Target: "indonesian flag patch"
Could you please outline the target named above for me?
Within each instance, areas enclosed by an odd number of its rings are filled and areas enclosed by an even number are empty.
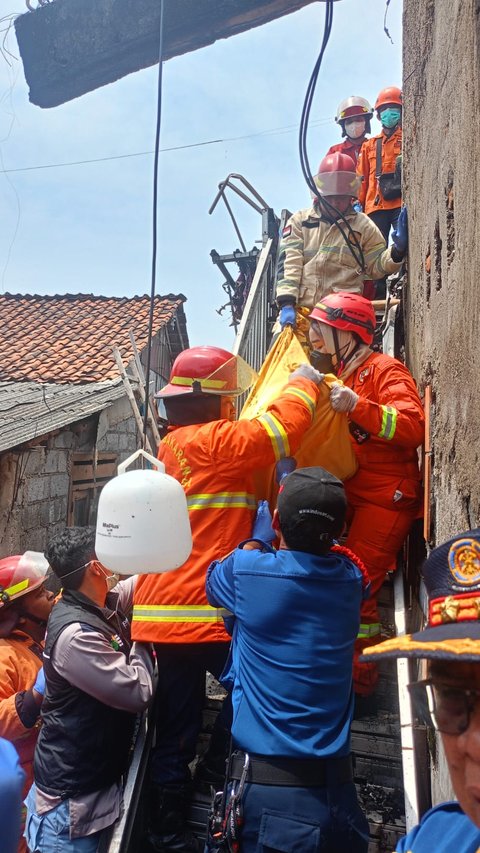
[[[285,226],[282,232],[282,237],[285,238],[289,237],[292,231],[292,226],[290,225],[286,225],[288,226]]]

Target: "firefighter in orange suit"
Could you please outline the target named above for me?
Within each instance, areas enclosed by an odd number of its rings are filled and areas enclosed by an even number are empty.
[[[22,556],[11,556],[0,560],[0,736],[13,743],[18,753],[21,765],[25,773],[24,795],[26,795],[33,781],[33,756],[38,733],[40,708],[43,697],[42,660],[43,642],[48,618],[54,602],[53,594],[45,589],[44,584],[48,564],[43,555],[35,552],[27,552]],[[19,852],[27,851],[25,839],[19,840]]]
[[[358,198],[365,212],[377,226],[388,244],[390,229],[396,227],[402,204],[400,182],[399,158],[402,152],[402,92],[398,87],[390,86],[381,90],[375,104],[378,119],[382,125],[382,132],[364,142],[357,161],[357,175],[363,179],[358,194]],[[396,171],[398,176],[391,185],[386,199],[387,189],[382,190],[379,180],[380,175],[389,175],[392,179]],[[398,186],[398,191],[393,187]]]
[[[367,697],[375,689],[378,673],[374,663],[358,663],[358,657],[364,648],[379,642],[381,629],[377,607],[377,596],[387,572],[395,568],[397,555],[419,510],[421,499],[421,487],[417,450],[424,438],[424,414],[414,380],[405,366],[395,358],[371,350],[375,325],[375,314],[370,301],[357,294],[335,293],[327,296],[317,304],[311,315],[310,342],[316,351],[331,356],[334,373],[343,381],[332,386],[330,401],[333,408],[348,415],[351,437],[359,466],[357,473],[345,485],[349,509],[349,526],[346,544],[365,564],[371,580],[371,597],[362,604],[360,630],[356,646],[354,664],[354,685],[356,693]]]
[[[253,485],[253,472],[295,452],[303,434],[311,424],[323,376],[306,364],[293,372],[283,392],[264,414],[255,419],[234,422],[233,398],[242,393],[253,380],[252,372],[243,360],[222,349],[202,346],[186,350],[175,359],[169,383],[158,395],[165,406],[169,430],[160,445],[158,455],[165,465],[166,471],[181,483],[186,492],[193,538],[193,550],[187,562],[172,574],[140,577],[136,588],[132,626],[133,639],[155,643],[159,673],[157,740],[151,762],[150,846],[153,851],[197,851],[197,842],[186,831],[184,822],[189,793],[190,773],[188,766],[195,755],[204,699],[206,670],[218,677],[222,672],[227,656],[230,638],[222,622],[226,611],[208,605],[205,590],[206,571],[212,561],[226,554],[251,535],[256,509]],[[212,760],[218,748],[220,773],[224,768],[225,735],[222,744],[221,727],[212,736]]]
[[[357,96],[350,96],[342,101],[338,106],[335,121],[342,128],[342,137],[346,137],[343,142],[332,145],[327,152],[326,156],[337,152],[349,155],[356,165],[362,145],[366,138],[366,134],[370,134],[370,122],[373,115],[373,110],[368,101],[364,98]]]

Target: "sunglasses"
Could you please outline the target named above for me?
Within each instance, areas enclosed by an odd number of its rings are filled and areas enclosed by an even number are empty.
[[[457,687],[437,680],[428,679],[407,685],[420,721],[442,733],[453,735],[460,735],[468,729],[472,713],[480,699],[480,690]]]

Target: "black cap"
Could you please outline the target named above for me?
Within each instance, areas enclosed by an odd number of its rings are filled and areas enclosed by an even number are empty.
[[[480,662],[480,528],[457,535],[433,550],[424,565],[422,573],[428,597],[429,608],[427,625],[424,630],[411,635],[395,637],[365,650],[364,659],[409,657],[457,661]]]
[[[297,469],[283,479],[278,495],[277,506],[282,534],[287,528],[297,536],[303,526],[306,535],[305,546],[303,550],[307,551],[312,543],[308,541],[313,536],[317,542],[332,540],[341,534],[345,521],[347,503],[343,483],[322,467],[310,467]]]

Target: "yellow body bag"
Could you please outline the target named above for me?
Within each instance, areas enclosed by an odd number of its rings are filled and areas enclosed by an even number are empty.
[[[324,381],[320,386],[320,395],[312,425],[305,434],[295,456],[298,467],[322,466],[343,481],[356,474],[357,464],[348,428],[348,421],[345,414],[335,412],[331,407],[329,397],[332,384],[339,381],[333,374],[327,374]],[[252,419],[264,413],[270,403],[278,397],[286,383],[291,372],[301,364],[308,363],[308,359],[301,345],[291,327],[286,327],[276,340],[268,354],[240,414],[240,419]],[[275,478],[275,465],[257,471],[255,478],[255,488],[257,500],[267,499],[271,507],[275,507],[278,488]]]

